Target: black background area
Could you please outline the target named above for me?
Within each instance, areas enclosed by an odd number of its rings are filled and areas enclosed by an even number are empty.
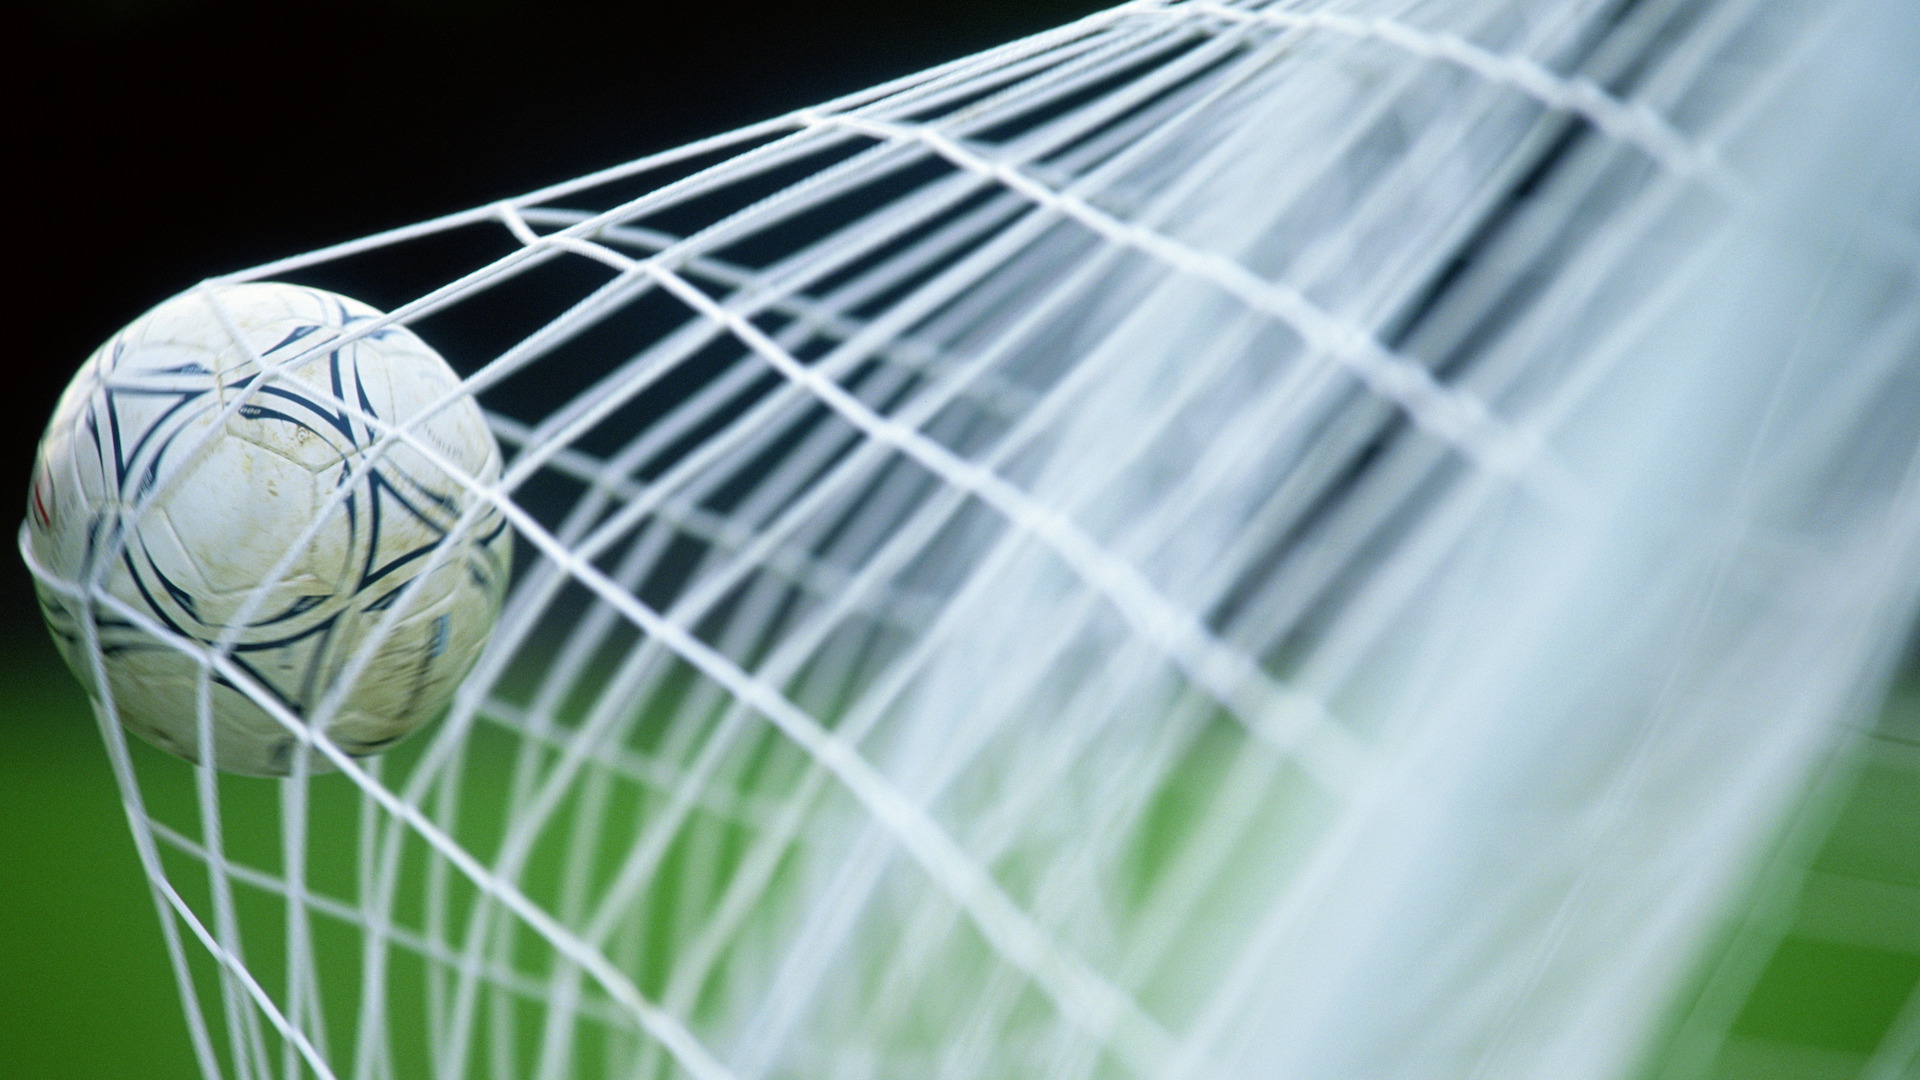
[[[4,446],[0,446],[0,506],[22,508],[33,449],[58,392],[91,349],[139,312],[204,278],[505,197],[784,112],[1066,22],[1106,6],[1098,0],[842,0],[826,3],[588,4],[549,0],[399,0],[387,3],[241,3],[210,0],[40,0],[9,15],[13,197],[7,238],[14,278]],[[0,584],[0,617],[50,655],[45,638],[22,629],[35,619],[27,575],[12,556]],[[11,537],[22,510],[0,515]]]

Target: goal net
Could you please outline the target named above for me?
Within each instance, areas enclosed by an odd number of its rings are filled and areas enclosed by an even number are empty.
[[[200,770],[126,737],[106,702],[101,726],[158,908],[200,1066],[208,1077],[365,1080],[1006,1077],[1616,1078],[1635,1074],[1670,1029],[1703,1075],[1745,985],[1733,965],[1686,1023],[1674,1019],[1763,862],[1793,847],[1799,809],[1858,757],[1914,612],[1920,567],[1920,21],[1911,5],[1820,0],[1144,0],[886,85],[513,199],[234,274],[321,286],[367,300],[458,367],[505,451],[502,475],[476,492],[515,532],[515,580],[487,650],[440,722],[386,754],[265,781]],[[1899,1077],[1920,1037],[1918,994],[1858,1066]]]

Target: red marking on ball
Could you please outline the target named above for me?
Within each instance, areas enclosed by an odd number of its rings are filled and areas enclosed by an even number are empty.
[[[51,528],[52,524],[51,515],[43,498],[41,484],[37,477],[30,487],[33,509],[43,528]]]

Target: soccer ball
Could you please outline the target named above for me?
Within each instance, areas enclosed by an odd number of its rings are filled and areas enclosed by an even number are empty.
[[[171,752],[241,774],[285,775],[304,739],[273,711],[279,707],[351,756],[379,752],[438,714],[479,655],[498,613],[510,565],[511,534],[500,512],[471,491],[461,477],[487,486],[498,479],[502,456],[477,406],[444,360],[414,333],[396,324],[335,344],[380,313],[356,300],[318,289],[275,282],[203,287],[164,302],[115,335],[86,361],[62,396],[41,443],[29,494],[25,541],[47,622],[66,663],[127,728]],[[86,643],[88,622],[95,628],[103,687]],[[316,750],[307,759],[316,771],[330,766]]]

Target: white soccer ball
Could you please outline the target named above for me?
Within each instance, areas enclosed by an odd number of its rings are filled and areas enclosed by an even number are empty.
[[[251,775],[285,775],[302,740],[263,704],[276,702],[352,756],[381,751],[438,714],[479,655],[498,612],[510,565],[511,535],[502,516],[456,478],[495,482],[502,458],[478,408],[444,360],[413,332],[392,325],[335,347],[329,344],[380,313],[360,302],[322,290],[275,282],[200,288],[164,302],[119,332],[88,359],[65,390],[41,443],[28,501],[26,538],[47,622],[65,659],[98,699],[103,696],[85,641],[86,620],[96,626],[107,699],[125,726],[165,749],[198,762],[209,734],[214,766]],[[400,424],[433,453],[382,435]],[[104,593],[138,613],[136,620],[99,599]],[[329,767],[316,751],[307,758],[316,770]],[[370,659],[347,681],[363,649]],[[232,670],[207,662],[223,655]]]

